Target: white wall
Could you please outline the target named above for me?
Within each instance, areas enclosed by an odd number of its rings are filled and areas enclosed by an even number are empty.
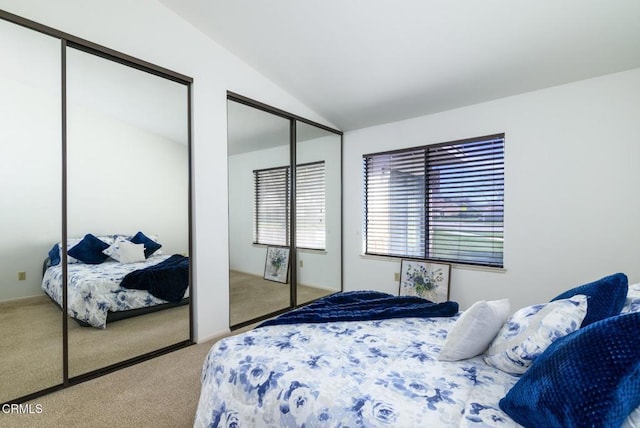
[[[90,232],[96,235],[122,234],[133,235],[140,230],[148,236],[157,235],[164,254],[188,253],[188,150],[186,145],[168,140],[159,135],[76,104],[68,106],[67,169],[67,206],[68,238],[79,238]]]
[[[339,135],[331,134],[323,137],[297,143],[296,152],[299,164],[325,160],[325,198],[326,244],[325,251],[321,252],[306,250],[299,250],[297,271],[299,284],[308,285],[329,290],[339,291],[342,283],[342,261],[341,218],[342,214],[341,209],[342,192],[341,187],[341,139]],[[304,266],[299,266],[302,261]]]
[[[362,181],[361,160],[362,154],[505,132],[505,213],[504,272],[454,268],[451,275],[451,299],[458,301],[464,309],[477,300],[510,297],[513,308],[548,300],[567,288],[619,271],[627,274],[631,282],[640,282],[640,198],[637,193],[640,182],[640,69],[636,69],[436,114],[345,133],[344,164],[344,210],[345,290],[369,288],[396,293],[398,285],[393,280],[393,272],[399,272],[399,261],[362,258]]]
[[[68,225],[68,237],[81,237],[88,233],[103,235],[116,233],[133,235],[139,230],[158,236],[166,254],[188,252],[188,172],[186,86],[129,68],[128,73],[137,74],[136,82],[127,87],[127,75],[119,77],[108,91],[104,86],[105,80],[113,79],[114,71],[127,67],[95,57],[109,67],[101,72],[94,67],[87,70],[87,63],[78,62],[78,55],[89,58],[88,54],[70,49],[68,53],[67,117]],[[41,295],[42,263],[53,244],[61,240],[61,166],[60,41],[1,20],[0,46],[8,59],[0,71],[0,109],[2,120],[0,135],[2,143],[0,193],[5,203],[0,230],[0,301]],[[153,87],[140,95],[153,102],[130,102],[149,79]],[[18,281],[18,272],[26,272],[26,280]],[[181,143],[168,138],[180,137]]]
[[[253,170],[284,166],[289,164],[289,144],[278,147],[229,156],[229,245],[230,269],[261,276],[263,275],[267,247],[252,244],[253,240],[254,189]],[[341,215],[340,206],[341,200],[340,177],[340,138],[337,134],[297,143],[298,164],[325,160],[326,216],[326,251],[300,250],[298,254],[298,261],[303,261],[303,267],[298,267],[298,283],[333,290],[339,290],[341,281],[340,277],[341,253],[340,227]]]
[[[58,0],[54,5],[48,0],[0,0],[0,8],[57,29],[193,77],[192,158],[194,188],[193,200],[194,251],[192,258],[194,268],[195,336],[197,340],[203,340],[228,331],[228,221],[226,197],[227,189],[226,92],[230,90],[307,118],[329,125],[325,120],[205,36],[162,5],[152,0],[141,0],[134,2],[123,0],[102,1],[98,0]]]
[[[0,50],[4,58],[0,72],[0,143],[2,150],[0,163],[0,300],[15,299],[41,294],[42,264],[53,243],[59,241],[61,236],[61,181],[54,179],[61,177],[60,114],[60,71],[59,44],[54,40],[0,21]],[[26,272],[26,280],[18,280],[18,272]]]

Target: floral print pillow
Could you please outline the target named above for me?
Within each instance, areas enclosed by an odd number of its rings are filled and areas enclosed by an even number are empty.
[[[622,310],[621,309],[621,314],[635,312],[640,312],[640,283],[635,284],[628,286],[628,292],[625,303]]]
[[[587,311],[587,297],[583,295],[576,295],[570,298],[526,307],[519,310],[510,317],[500,330],[483,357],[486,363],[500,370],[513,375],[520,375],[524,373],[538,356],[544,352],[549,345],[559,338],[567,335],[579,329]]]

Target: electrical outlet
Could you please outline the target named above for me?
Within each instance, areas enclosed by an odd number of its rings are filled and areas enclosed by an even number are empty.
[[[18,280],[23,281],[21,280],[26,280],[26,272],[18,272]]]
[[[394,275],[394,281],[400,281],[400,274],[399,272],[395,272]]]

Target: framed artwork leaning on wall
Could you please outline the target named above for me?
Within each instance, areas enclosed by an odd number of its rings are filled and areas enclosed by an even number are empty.
[[[450,264],[432,262],[416,260],[408,260],[402,259],[401,264],[399,291],[399,296],[418,296],[437,303],[447,301],[449,297],[450,269]]]
[[[287,283],[288,281],[289,263],[290,255],[290,249],[286,247],[269,246],[266,253],[264,273],[263,279],[283,283]]]

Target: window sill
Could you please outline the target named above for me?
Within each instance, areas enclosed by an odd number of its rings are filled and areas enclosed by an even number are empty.
[[[321,254],[327,254],[327,250],[323,249],[298,248],[297,251],[300,252],[306,253]],[[252,246],[256,248],[266,248],[271,246],[280,247],[282,246],[263,244],[252,243]]]
[[[473,265],[457,263],[449,262],[441,262],[441,263],[445,263],[450,264],[452,268],[457,269],[480,271],[496,273],[506,273],[508,269],[504,268],[485,266]],[[388,256],[374,255],[364,254],[360,254],[360,258],[363,259],[383,261],[394,262],[400,263],[401,259],[411,259],[409,258],[394,257]],[[439,261],[435,262],[440,263]]]

